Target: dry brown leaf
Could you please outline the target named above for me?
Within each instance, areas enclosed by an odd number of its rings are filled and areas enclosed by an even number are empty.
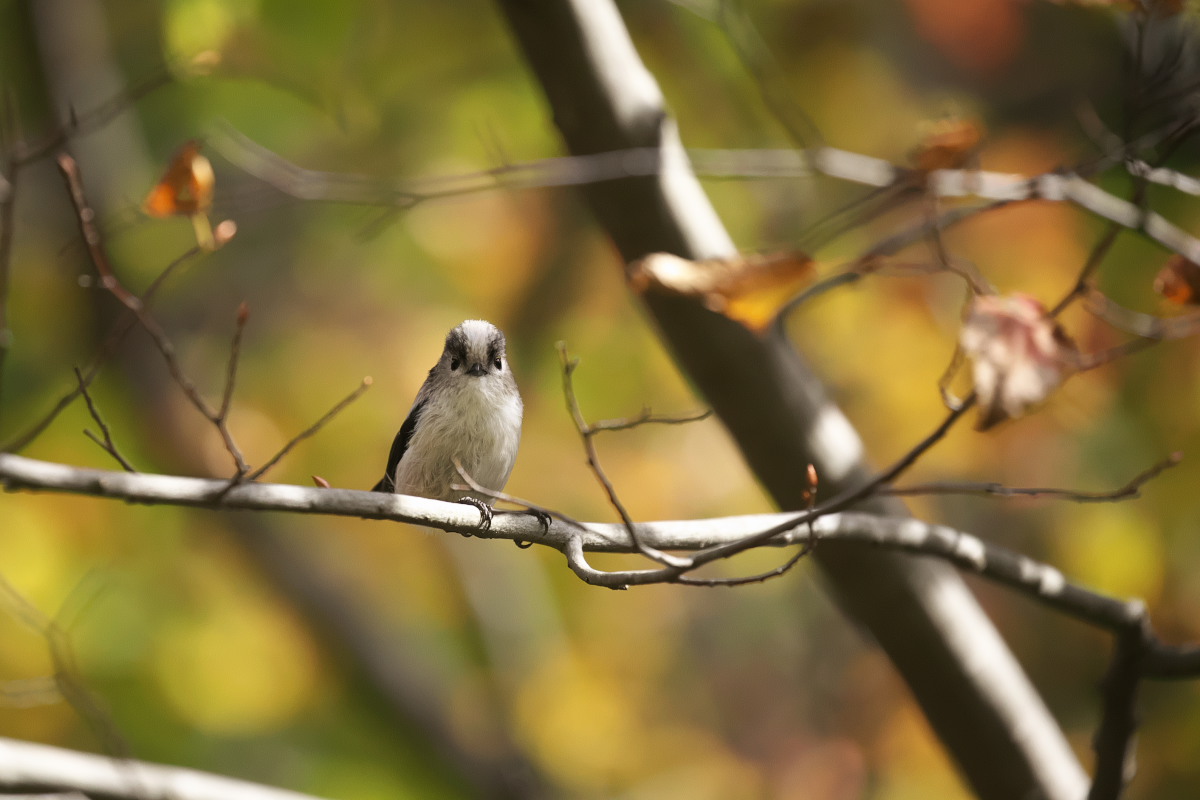
[[[1175,254],[1168,259],[1155,278],[1153,286],[1155,291],[1171,303],[1179,305],[1200,305],[1200,266],[1190,261],[1181,255]]]
[[[143,209],[148,215],[161,218],[172,216],[188,216],[193,224],[198,244],[205,250],[215,250],[217,245],[207,213],[212,205],[215,177],[210,161],[199,152],[200,144],[192,139],[181,146],[174,155],[166,171],[148,194],[143,203]]]
[[[946,118],[924,124],[920,143],[912,150],[909,156],[911,162],[918,171],[929,172],[940,169],[959,169],[965,167],[975,153],[984,136],[983,125],[975,120],[959,118]]]
[[[753,331],[761,332],[786,302],[813,282],[816,262],[801,253],[786,253],[743,255],[694,261],[664,253],[653,254],[630,265],[628,276],[631,287],[639,293],[658,291],[693,297],[703,302],[707,308],[737,321]]]
[[[173,156],[168,168],[147,196],[142,206],[147,214],[157,217],[180,215],[188,216],[211,209],[214,184],[214,172],[208,159],[199,152],[200,144],[193,140],[182,145]]]
[[[1009,296],[985,295],[976,297],[968,311],[959,339],[961,350],[972,362],[974,387],[980,407],[977,429],[983,431],[1006,419],[1020,417],[1032,406],[1047,398],[1080,363],[1079,353],[1075,344],[1039,301],[1027,295],[1015,294]]]

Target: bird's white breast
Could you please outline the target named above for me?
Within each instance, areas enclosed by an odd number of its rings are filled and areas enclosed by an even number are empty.
[[[458,500],[469,495],[490,503],[492,498],[468,491],[457,491],[450,488],[454,484],[465,484],[453,465],[456,457],[473,480],[484,487],[498,491],[504,487],[513,468],[519,443],[523,409],[519,394],[496,377],[472,378],[450,391],[440,393],[426,402],[407,450],[396,468],[395,483],[397,492],[445,500]]]

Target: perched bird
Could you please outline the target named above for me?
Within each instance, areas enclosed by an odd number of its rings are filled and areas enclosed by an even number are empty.
[[[484,320],[466,320],[449,332],[440,358],[429,373],[391,447],[385,473],[372,491],[400,493],[471,504],[480,510],[483,530],[491,526],[493,498],[479,493],[450,488],[465,483],[455,467],[455,459],[478,485],[498,492],[504,488],[514,465],[521,433],[523,404],[507,360],[505,336],[497,327]]]

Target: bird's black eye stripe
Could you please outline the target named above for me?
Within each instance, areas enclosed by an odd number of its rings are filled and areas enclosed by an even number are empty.
[[[456,357],[452,357],[450,364],[451,371],[456,371],[460,365],[460,360]]]

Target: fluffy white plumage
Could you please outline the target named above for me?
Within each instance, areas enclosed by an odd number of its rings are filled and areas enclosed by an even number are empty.
[[[392,491],[454,502],[470,498],[490,506],[493,498],[473,492],[451,489],[451,485],[464,483],[453,464],[456,458],[476,483],[498,492],[505,486],[514,465],[520,439],[523,405],[508,363],[504,334],[490,322],[468,319],[447,335],[444,351],[426,379],[392,447],[384,478],[376,486],[375,491]]]

